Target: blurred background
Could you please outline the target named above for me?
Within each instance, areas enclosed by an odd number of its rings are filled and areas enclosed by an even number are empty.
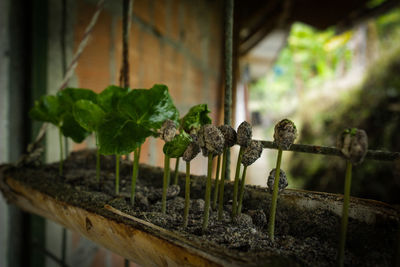
[[[330,146],[335,146],[337,136],[345,127],[360,127],[368,133],[370,149],[400,152],[400,0],[345,0],[329,1],[307,0],[235,1],[233,57],[234,82],[233,95],[233,125],[235,129],[244,120],[252,122],[254,139],[273,140],[273,125],[285,117],[294,121],[299,131],[297,143]],[[25,150],[27,144],[36,137],[40,124],[29,120],[27,113],[36,99],[45,94],[55,94],[61,84],[66,68],[83,37],[98,2],[94,0],[1,0],[0,5],[0,163],[15,162]],[[166,84],[182,116],[195,104],[207,103],[212,112],[213,123],[218,125],[223,123],[224,0],[135,0],[130,35],[130,81],[132,88],[149,88],[156,83]],[[68,230],[65,261],[60,263],[57,259],[62,257],[62,228],[53,222],[23,212],[0,197],[0,266],[122,266],[123,259]],[[92,33],[87,47],[82,54],[69,86],[94,89],[98,93],[111,84],[118,84],[122,59],[122,1],[107,0]],[[290,188],[342,193],[345,167],[344,161],[337,157],[285,152],[282,167],[287,173]],[[353,171],[352,195],[396,204],[400,204],[400,162],[382,162],[367,160]],[[246,183],[264,186],[270,170],[275,167],[277,150],[264,150],[261,158],[247,170]],[[141,162],[162,167],[162,141],[150,138],[142,148]],[[58,161],[58,131],[50,127],[46,133],[46,162]],[[197,157],[192,168],[194,174],[206,174],[206,158]],[[69,151],[95,146],[92,138],[88,138],[83,144],[75,144],[69,141]],[[231,172],[233,177],[238,149],[232,151]]]

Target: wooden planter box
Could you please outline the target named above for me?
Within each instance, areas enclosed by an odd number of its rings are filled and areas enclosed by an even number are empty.
[[[248,253],[226,249],[221,246],[208,246],[195,236],[189,240],[176,232],[170,231],[143,220],[128,215],[115,210],[112,206],[106,205],[96,211],[89,207],[63,202],[57,197],[49,195],[32,185],[4,172],[7,166],[3,166],[3,171],[0,171],[0,188],[3,194],[8,201],[15,204],[25,211],[40,215],[56,222],[71,230],[75,231],[96,243],[128,259],[144,266],[252,266],[263,265],[294,266],[299,265],[293,259],[268,252]],[[340,216],[342,208],[342,195],[296,190],[287,190],[279,197],[278,208],[282,208],[322,212],[332,212]],[[372,226],[385,224],[389,227],[398,227],[399,212],[391,206],[377,201],[351,198],[349,217]],[[262,205],[267,210],[270,196],[265,189],[258,187],[247,187],[246,192],[246,201],[243,205]],[[193,177],[193,183],[202,183],[203,177]],[[232,190],[232,185],[227,183],[227,194]],[[142,167],[140,172],[144,174],[149,167]],[[65,191],[74,190],[66,185]],[[157,170],[161,176],[161,169]]]

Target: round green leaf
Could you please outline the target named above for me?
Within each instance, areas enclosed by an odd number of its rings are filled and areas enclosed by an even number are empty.
[[[125,88],[112,85],[108,87],[99,94],[97,96],[97,101],[101,108],[107,112],[115,111],[117,108],[119,102],[127,93],[129,88]]]
[[[61,112],[62,112],[58,98],[55,96],[47,95],[49,96],[42,96],[39,101],[35,101],[34,107],[30,110],[29,114],[31,118],[35,120],[49,122],[57,126],[60,124],[61,120]]]
[[[91,90],[87,89],[75,88],[67,88],[63,90],[62,90],[57,93],[57,96],[59,99],[60,104],[64,112],[68,112],[66,111],[72,112],[73,106],[74,105],[76,101],[84,99],[85,100],[89,100],[93,102],[93,103],[97,103],[97,94]]]
[[[196,130],[200,129],[201,126],[207,124],[211,124],[212,122],[211,118],[207,115],[211,112],[208,108],[207,104],[198,104],[200,105],[193,106],[188,112],[181,120],[181,125],[184,130],[189,133],[192,129]]]
[[[144,142],[147,137],[151,135],[151,132],[147,130],[133,121],[128,118],[117,113],[109,113],[99,126],[98,131],[98,135],[100,151],[101,154],[108,155],[115,154],[120,155],[129,153],[133,151]]]
[[[104,118],[105,117],[105,113],[100,107],[100,106],[88,100],[79,100],[74,104],[73,111],[73,115],[76,121],[85,129],[90,132],[97,132],[97,130],[100,124]]]
[[[80,126],[73,116],[71,112],[65,112],[62,117],[62,121],[61,130],[64,136],[69,137],[75,142],[77,143],[81,143],[90,133]]]
[[[120,102],[118,106],[120,111],[128,116],[139,125],[149,130],[155,131],[161,127],[165,120],[169,119],[175,121],[177,121],[179,117],[179,113],[172,100],[168,91],[168,86],[156,84],[150,89],[135,89],[128,93]]]
[[[173,140],[169,142],[166,142],[163,148],[163,153],[171,158],[177,158],[182,156],[188,146],[192,141],[191,137],[187,134],[187,133],[183,132],[180,134],[175,136]]]

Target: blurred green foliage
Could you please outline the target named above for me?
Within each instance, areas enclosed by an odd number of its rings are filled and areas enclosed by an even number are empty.
[[[369,148],[377,150],[400,151],[400,50],[400,45],[397,49],[381,57],[369,70],[365,80],[359,88],[343,96],[338,104],[319,111],[310,121],[303,123],[299,143],[320,144],[334,146],[338,135],[344,128],[355,127],[365,130],[368,134]],[[302,180],[306,189],[329,192],[342,193],[343,188],[345,164],[343,159],[336,157],[327,157],[294,153],[290,163],[290,171],[292,178]],[[395,172],[398,163],[367,160],[362,164],[353,170],[352,195],[360,197],[375,199],[393,203],[400,203],[400,197],[398,193],[400,189],[400,174]]]
[[[335,35],[334,29],[330,29],[323,31],[318,31],[310,26],[300,23],[294,23],[291,29],[286,47],[282,50],[270,73],[263,78],[251,84],[250,89],[250,97],[252,101],[257,101],[261,99],[268,99],[267,103],[264,102],[260,111],[268,112],[271,111],[279,111],[281,108],[278,100],[284,97],[295,97],[299,94],[298,90],[302,90],[306,88],[316,87],[328,79],[334,77],[339,62],[344,62],[345,67],[349,67],[352,56],[351,50],[348,48],[347,44],[352,35],[351,30],[340,35]]]
[[[349,46],[353,32],[349,31],[337,36],[333,28],[320,32],[306,25],[297,23],[293,25],[288,40],[287,46],[283,49],[270,73],[250,86],[250,100],[260,105],[252,104],[250,106],[275,122],[284,116],[296,117],[297,107],[309,110],[303,120],[298,122],[301,126],[299,143],[335,146],[337,136],[344,128],[353,127],[364,129],[368,133],[370,149],[400,151],[400,7],[368,22],[368,30],[372,29],[373,38],[366,41],[372,41],[378,52],[378,60],[372,64],[359,87],[351,90],[344,90],[334,103],[315,105],[303,101],[301,93],[318,91],[327,80],[340,79],[340,74],[352,68],[353,52]],[[345,163],[341,158],[299,153],[293,153],[290,162],[289,178],[295,181],[295,185],[302,185],[305,189],[329,192],[343,193]],[[394,163],[366,160],[368,161],[354,169],[353,178],[352,195],[395,203],[400,203],[400,162]],[[367,5],[377,5],[380,0],[367,2]],[[338,95],[333,89],[332,94]]]

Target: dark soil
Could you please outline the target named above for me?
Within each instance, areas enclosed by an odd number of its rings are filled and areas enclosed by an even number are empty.
[[[32,187],[57,199],[99,214],[104,214],[104,205],[108,204],[124,212],[172,231],[178,232],[187,239],[200,243],[203,247],[223,249],[230,255],[249,259],[274,255],[278,258],[287,259],[291,265],[296,264],[304,266],[331,266],[336,265],[337,246],[340,226],[340,217],[326,210],[318,209],[312,211],[295,209],[278,201],[275,242],[270,241],[267,234],[267,224],[270,195],[264,188],[254,187],[247,187],[243,207],[243,215],[232,221],[230,217],[232,186],[227,184],[225,192],[225,202],[224,221],[217,221],[217,212],[211,210],[209,228],[204,234],[201,230],[204,202],[205,177],[192,177],[191,192],[191,203],[188,228],[182,228],[182,222],[184,203],[184,186],[184,173],[180,174],[179,186],[170,186],[168,191],[167,214],[163,216],[161,209],[162,169],[144,165],[140,166],[136,197],[135,208],[130,206],[130,183],[132,168],[131,162],[122,161],[121,166],[120,196],[115,196],[115,157],[102,157],[102,170],[100,187],[95,180],[95,153],[91,151],[81,151],[72,154],[64,163],[64,176],[58,176],[58,164],[43,165],[38,167],[11,168],[7,170],[8,174]],[[378,222],[373,226],[354,220],[349,220],[345,265],[352,266],[394,266],[394,261],[398,227],[396,220]],[[256,261],[251,263],[258,265],[266,263]]]

